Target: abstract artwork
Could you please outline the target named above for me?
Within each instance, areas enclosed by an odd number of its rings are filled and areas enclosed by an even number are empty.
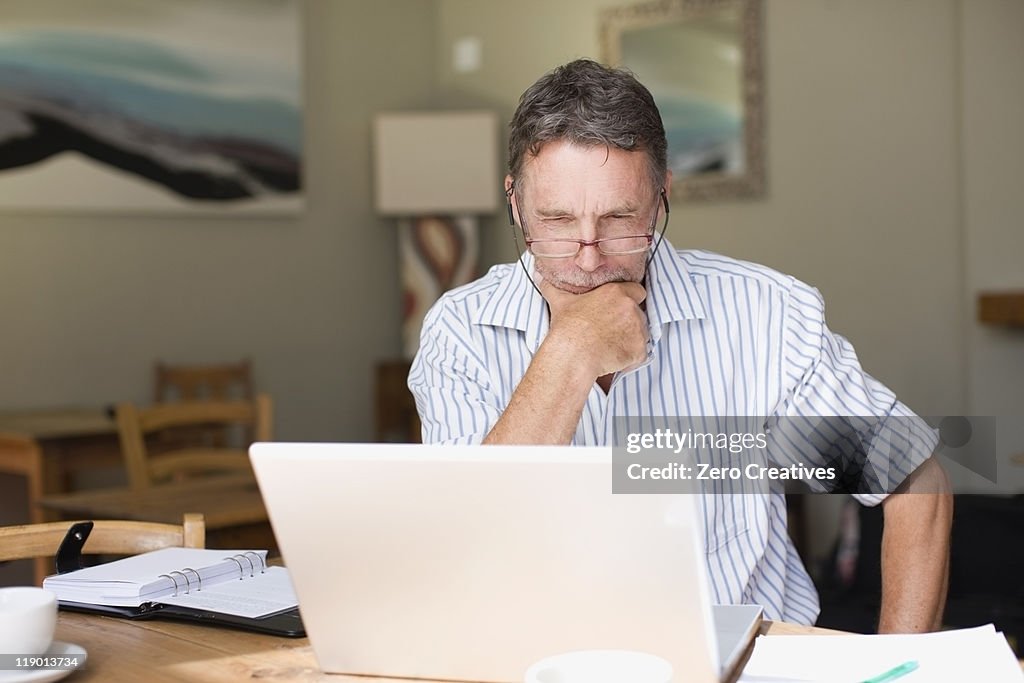
[[[293,212],[302,207],[302,104],[300,11],[298,0],[5,0],[0,25],[0,209],[132,210],[137,211]]]

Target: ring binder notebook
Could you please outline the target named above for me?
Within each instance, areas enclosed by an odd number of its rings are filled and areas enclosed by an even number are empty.
[[[70,610],[96,612],[137,619],[162,618],[185,620],[295,637],[306,635],[298,611],[298,603],[287,571],[284,567],[268,566],[265,550],[219,550],[184,548],[166,548],[100,565],[57,574],[44,579],[43,587],[56,593],[61,607]],[[81,567],[79,552],[89,531],[72,527],[67,536],[75,535],[69,549],[62,544],[61,567]]]

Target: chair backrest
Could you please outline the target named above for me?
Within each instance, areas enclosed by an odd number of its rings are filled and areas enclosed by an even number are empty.
[[[24,476],[27,481],[27,486],[30,522],[43,522],[44,516],[39,501],[44,491],[43,455],[38,444],[32,437],[11,433],[0,433],[0,472]]]
[[[86,554],[122,555],[136,554],[166,547],[205,548],[205,522],[202,514],[189,513],[184,515],[182,525],[134,521],[96,521],[83,549]],[[49,557],[55,555],[58,548],[74,521],[60,521],[34,524],[0,527],[0,561],[6,561]],[[35,582],[39,586],[46,573],[44,564],[37,563]]]
[[[249,441],[272,441],[272,402],[268,395],[260,394],[253,400],[219,401],[194,401],[158,404],[142,409],[129,402],[117,405],[116,414],[120,441],[131,488],[138,491],[147,488],[155,482],[174,477],[216,472],[251,471],[247,451]],[[179,429],[187,430],[199,427],[211,427],[226,430],[236,426],[245,430],[244,443],[224,445],[218,442],[204,443],[158,448],[159,452],[152,452],[147,443],[147,436]]]
[[[154,402],[159,403],[168,401],[252,399],[253,395],[253,384],[251,374],[251,363],[247,358],[239,362],[213,365],[169,365],[157,360],[154,366]]]

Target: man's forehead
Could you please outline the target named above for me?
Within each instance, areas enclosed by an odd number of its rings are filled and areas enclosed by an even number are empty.
[[[602,145],[581,145],[562,140],[547,142],[535,154],[527,155],[520,176],[516,181],[516,187],[521,193],[528,190],[530,195],[536,197],[553,197],[581,190],[585,186],[612,191],[626,199],[630,197],[647,197],[652,191],[646,153],[639,151],[628,151]]]

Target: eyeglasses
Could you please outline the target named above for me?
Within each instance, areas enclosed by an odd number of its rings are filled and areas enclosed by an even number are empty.
[[[520,224],[527,247],[534,256],[544,258],[574,258],[584,246],[595,246],[604,256],[621,256],[646,252],[651,246],[658,216],[657,205],[650,224],[644,234],[632,234],[588,240],[565,238],[530,238],[528,230],[520,210],[519,214]],[[668,203],[664,191],[660,191],[658,199],[665,205],[665,221],[667,226],[668,216]],[[506,194],[509,200],[509,212],[510,222],[514,223],[512,216],[511,196],[514,190],[510,188]]]
[[[626,255],[647,252],[653,240],[653,236],[648,234],[634,236],[603,238],[595,240],[563,239],[554,238],[544,239],[533,239],[525,238],[526,245],[535,256],[546,258],[567,258],[576,256],[584,246],[596,246],[601,254],[608,256]]]

